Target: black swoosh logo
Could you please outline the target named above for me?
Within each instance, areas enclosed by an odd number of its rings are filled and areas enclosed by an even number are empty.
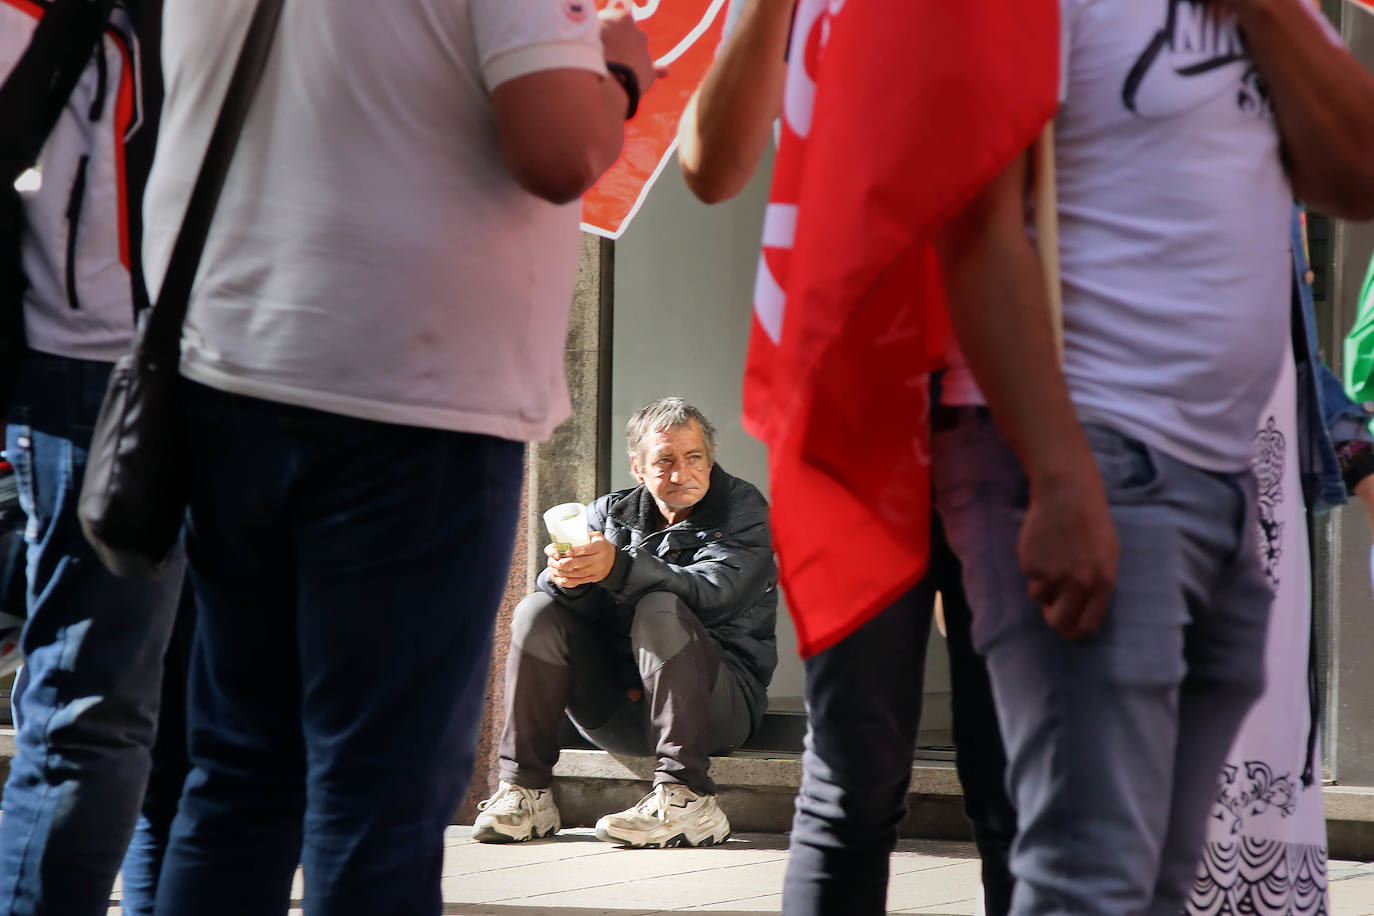
[[[1184,3],[1196,3],[1196,0],[1170,0],[1165,24],[1155,35],[1132,67],[1123,85],[1122,100],[1125,107],[1133,113],[1139,114],[1137,104],[1140,88],[1146,76],[1166,48],[1170,47],[1172,38],[1176,33],[1178,7]],[[1173,68],[1178,75],[1187,77],[1196,76],[1247,59],[1245,53],[1228,53],[1187,66]]]

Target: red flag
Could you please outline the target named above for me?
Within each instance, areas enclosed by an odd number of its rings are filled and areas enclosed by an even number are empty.
[[[803,656],[835,644],[916,583],[924,573],[929,536],[928,374],[938,363],[944,347],[943,295],[930,241],[943,225],[1032,142],[1055,110],[1059,77],[1058,0],[799,0],[792,42],[780,146],[765,226],[745,387],[745,424],[769,445],[775,548]]]

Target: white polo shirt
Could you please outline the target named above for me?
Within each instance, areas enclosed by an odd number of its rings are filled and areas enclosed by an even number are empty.
[[[502,161],[490,98],[495,86],[531,72],[570,67],[605,73],[599,26],[592,0],[292,0],[286,4],[273,50],[233,160],[199,270],[183,338],[182,374],[220,390],[367,419],[487,434],[518,440],[544,439],[569,413],[562,356],[577,264],[579,204],[551,205],[519,188]],[[160,142],[145,201],[145,261],[150,290],[157,290],[252,10],[251,0],[166,0],[163,45],[166,97]]]

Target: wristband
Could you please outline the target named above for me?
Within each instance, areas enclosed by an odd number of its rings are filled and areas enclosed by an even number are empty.
[[[628,121],[633,118],[637,112],[641,94],[638,77],[632,68],[624,64],[613,62],[605,62],[606,69],[620,84],[628,96],[627,112],[624,119]]]

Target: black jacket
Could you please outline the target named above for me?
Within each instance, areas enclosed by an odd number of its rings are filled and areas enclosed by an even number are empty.
[[[597,499],[588,509],[589,528],[603,533],[619,550],[611,572],[604,581],[567,590],[554,585],[547,569],[539,576],[539,587],[576,612],[604,626],[618,637],[627,638],[635,603],[648,592],[672,592],[694,611],[724,651],[724,659],[742,676],[756,727],[766,709],[766,689],[777,663],[776,639],[777,573],[772,550],[767,501],[753,485],[731,476],[718,465],[712,469],[708,491],[684,521],[657,531],[662,518],[650,493],[643,486],[611,493]]]

